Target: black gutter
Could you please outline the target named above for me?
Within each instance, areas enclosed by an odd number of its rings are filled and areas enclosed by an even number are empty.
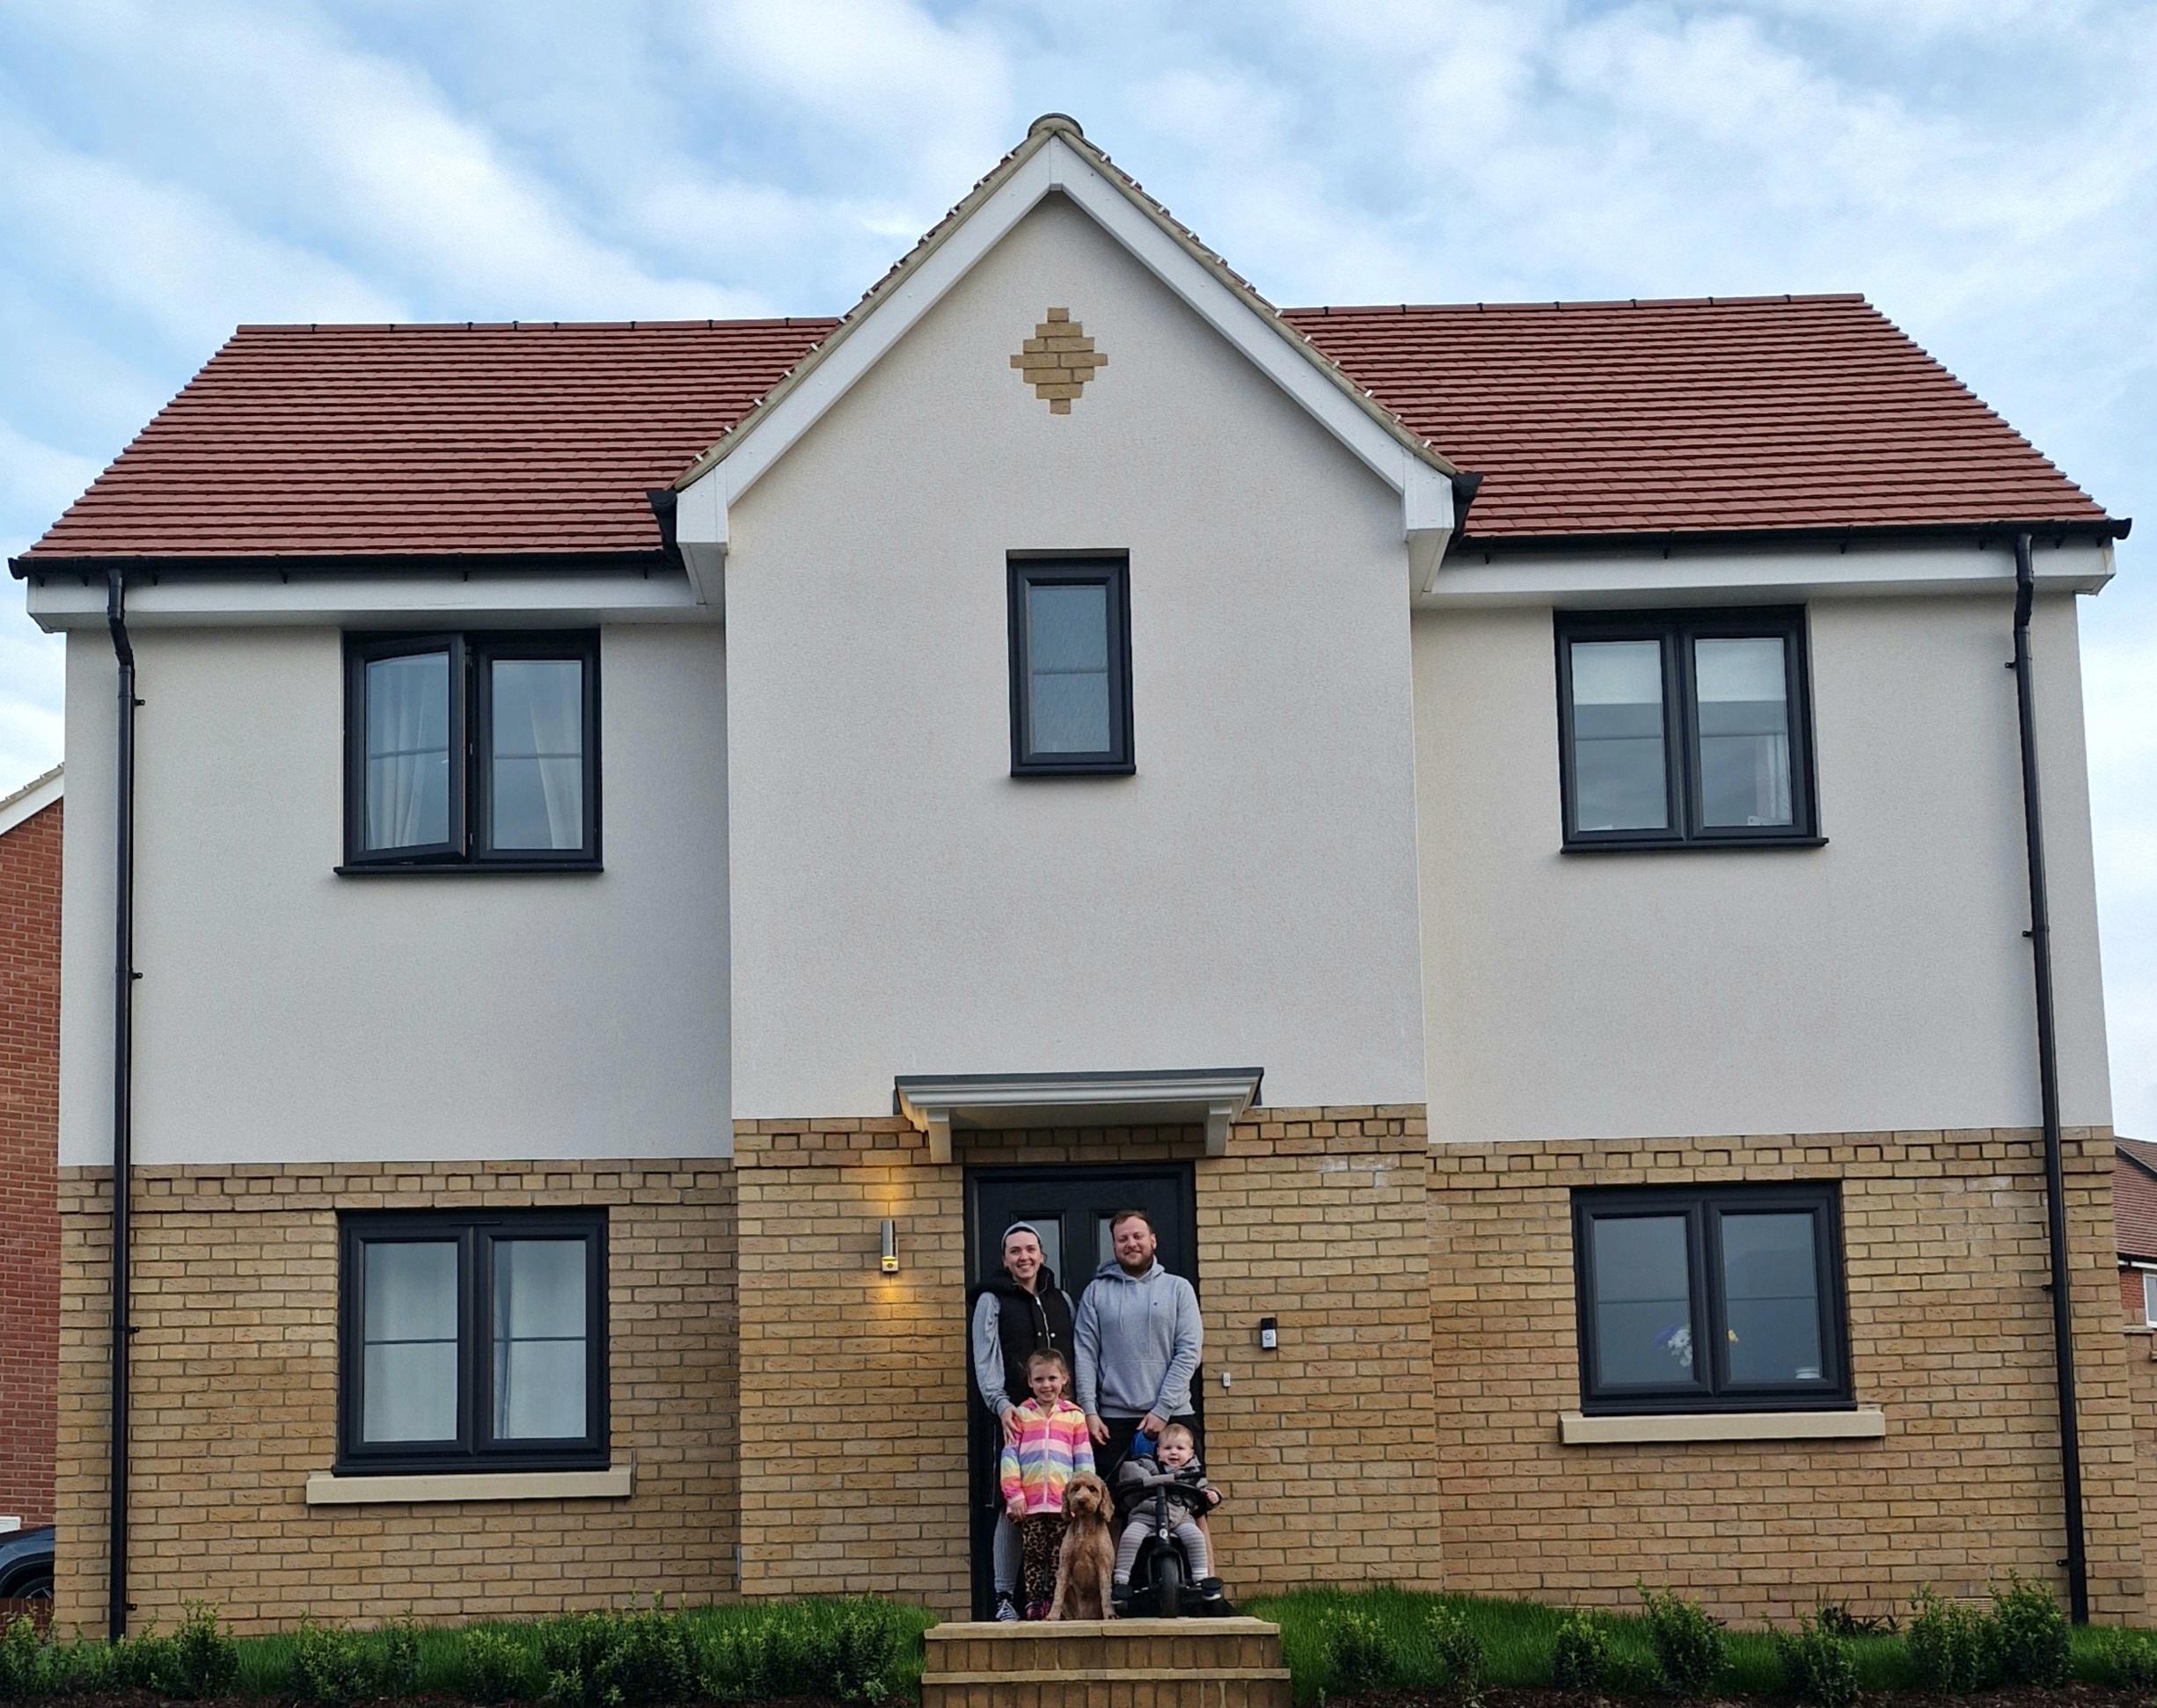
[[[130,1311],[129,1265],[132,1040],[133,810],[135,664],[125,623],[125,580],[117,569],[107,575],[107,620],[117,662],[116,780],[113,1114],[113,1299],[111,1315],[111,1497],[108,1537],[108,1635],[114,1643],[125,1636],[129,1603],[127,1600]]]
[[[2029,625],[2036,593],[2030,535],[2023,532],[2014,541],[2016,589],[2012,669],[2016,678],[2029,903],[2038,1059],[2047,1192],[2048,1241],[2064,1501],[2071,1615],[2078,1625],[2089,1620],[2076,1394],[2049,918]]]

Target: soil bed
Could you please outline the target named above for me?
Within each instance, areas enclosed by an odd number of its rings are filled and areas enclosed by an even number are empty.
[[[2122,1686],[2075,1682],[2054,1689],[2017,1686],[1955,1697],[1906,1690],[1862,1692],[1858,1699],[1861,1708],[2153,1708],[2157,1693]],[[1460,1692],[1442,1688],[1415,1687],[1327,1697],[1327,1708],[1466,1708],[1470,1700],[1484,1708],[1646,1708],[1647,1704],[1677,1708],[1680,1699],[1664,1696],[1581,1696],[1548,1689],[1488,1688],[1466,1699]],[[1685,1708],[1763,1708],[1763,1704],[1792,1708],[1794,1699],[1787,1696],[1729,1696],[1714,1698]]]

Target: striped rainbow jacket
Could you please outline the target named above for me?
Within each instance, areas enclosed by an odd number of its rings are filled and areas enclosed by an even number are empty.
[[[1065,1399],[1051,1412],[1044,1412],[1038,1401],[1029,1398],[1013,1410],[1023,1427],[1019,1442],[1004,1441],[999,1466],[1000,1490],[1006,1505],[1014,1495],[1023,1497],[1027,1516],[1061,1513],[1064,1488],[1075,1472],[1094,1472],[1095,1463],[1084,1412]]]

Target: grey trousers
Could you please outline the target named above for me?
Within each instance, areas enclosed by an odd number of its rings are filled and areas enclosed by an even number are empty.
[[[1174,1534],[1182,1548],[1193,1579],[1202,1580],[1212,1576],[1209,1544],[1205,1533],[1194,1518],[1186,1516],[1174,1526]],[[1114,1569],[1115,1581],[1128,1583],[1144,1541],[1154,1530],[1151,1512],[1132,1518],[1125,1526],[1119,1541]]]
[[[998,1594],[1016,1595],[1020,1573],[1021,1552],[1019,1534],[1007,1512],[999,1512],[992,1544],[992,1576],[994,1589]]]

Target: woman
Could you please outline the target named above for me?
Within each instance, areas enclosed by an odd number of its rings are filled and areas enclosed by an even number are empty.
[[[971,1361],[977,1392],[991,1418],[989,1427],[999,1438],[991,1440],[988,1458],[993,1464],[1004,1440],[1017,1441],[1019,1424],[1013,1408],[1028,1398],[1027,1366],[1034,1353],[1053,1351],[1069,1363],[1073,1355],[1073,1308],[1044,1259],[1038,1229],[1022,1221],[1005,1229],[1000,1244],[1003,1267],[969,1289]],[[1016,1598],[1020,1566],[1020,1538],[1000,1500],[991,1556],[996,1619],[1004,1623],[1020,1618]]]

